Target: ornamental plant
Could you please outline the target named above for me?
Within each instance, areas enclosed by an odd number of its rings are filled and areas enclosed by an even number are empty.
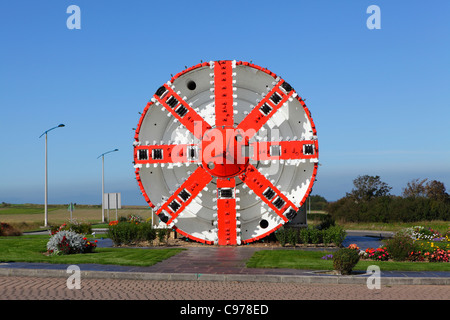
[[[127,217],[127,218],[129,222],[137,224],[142,223],[143,221],[142,217],[138,215],[132,214]]]
[[[332,239],[332,243],[334,243],[337,247],[341,247],[343,242],[346,237],[347,233],[346,232],[341,226],[336,225],[324,230],[324,233],[330,233],[330,238]]]
[[[91,242],[85,237],[82,239],[85,240],[85,246],[83,252],[84,253],[92,253],[97,246],[97,240],[93,241],[95,242]]]
[[[115,221],[110,223],[109,222],[108,233],[109,238],[113,241],[116,246],[127,245],[141,241],[153,241],[156,237],[156,230],[152,227],[151,223],[135,223]]]
[[[426,228],[422,226],[413,226],[415,227],[407,228],[403,230],[404,234],[409,235],[412,239],[417,240],[442,241],[448,241],[448,236],[443,235],[438,231],[434,230],[431,228]]]
[[[93,243],[90,242],[82,235],[75,232],[66,230],[62,230],[52,235],[47,243],[47,252],[51,254],[57,255],[68,254],[75,254],[80,253],[91,252],[95,249],[96,245],[96,241]]]
[[[92,233],[92,229],[90,224],[88,223],[78,222],[77,220],[73,219],[67,223],[63,223],[62,225],[58,226],[51,226],[50,230],[52,235],[53,235],[63,230],[77,232],[75,233],[84,234],[88,234]]]
[[[365,251],[365,256],[370,259],[377,261],[385,261],[389,260],[389,254],[386,248],[387,247],[380,247],[375,249],[373,248],[367,248]]]
[[[444,250],[437,247],[434,251],[424,253],[424,255],[428,260],[430,262],[450,262],[450,250]]]
[[[3,222],[1,222],[0,225],[0,236],[18,236],[22,234],[23,233],[16,229],[12,226],[7,223]]]
[[[275,236],[281,246],[284,247],[288,241],[288,237],[287,230],[283,228],[279,228],[275,233]]]
[[[293,228],[289,228],[288,230],[287,228],[287,233],[288,241],[291,245],[295,247],[299,240],[298,231],[297,229]]]
[[[397,233],[394,237],[386,241],[386,249],[389,253],[390,257],[395,261],[406,261],[411,252],[417,251],[417,247],[413,239],[407,235],[403,233]]]
[[[348,248],[341,248],[334,253],[333,258],[333,264],[334,270],[338,271],[343,275],[349,275],[352,271],[355,266],[359,261],[360,257],[359,250],[352,249]]]

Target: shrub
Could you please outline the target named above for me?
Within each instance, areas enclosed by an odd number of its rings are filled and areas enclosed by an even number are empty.
[[[327,241],[331,241],[333,243],[338,247],[341,247],[344,240],[345,240],[346,234],[345,230],[340,226],[336,225],[329,228],[323,231],[326,236]]]
[[[157,233],[158,239],[160,243],[166,242],[169,234],[169,230],[167,229],[157,229]]]
[[[91,234],[92,232],[92,228],[90,224],[89,223],[79,222],[75,220],[73,220],[68,223],[68,229],[74,232],[81,234]]]
[[[394,237],[386,241],[386,249],[390,256],[394,261],[402,261],[407,260],[411,252],[416,251],[416,246],[413,239],[409,236],[405,234],[401,233],[397,233]]]
[[[335,219],[329,214],[325,214],[327,215],[320,215],[320,224],[316,227],[320,230],[322,230],[330,228],[331,226],[335,226]]]
[[[52,235],[47,243],[47,249],[48,253],[53,254],[74,254],[87,252],[91,252],[96,248],[96,244],[90,242],[84,237],[82,235],[72,231],[62,230]]]
[[[333,232],[328,229],[324,229],[326,230],[322,230],[323,245],[324,244],[326,246],[331,245],[329,244],[333,243]]]
[[[70,222],[62,224],[63,225],[57,226],[51,226],[51,233],[52,235],[63,230],[68,231],[72,231],[81,234],[91,234],[92,232],[92,228],[90,224],[89,223],[85,223],[79,222],[75,220],[71,220]]]
[[[309,229],[307,228],[302,228],[299,232],[299,238],[300,242],[304,244],[308,244],[310,242]]]
[[[118,246],[123,245],[127,245],[141,241],[153,241],[156,237],[156,230],[152,227],[151,223],[147,223],[125,222],[120,222],[118,221],[110,221],[108,228],[108,234],[109,238],[113,241],[114,245]]]
[[[151,241],[155,240],[156,236],[156,231],[153,227],[151,223],[140,223],[138,227],[138,239],[142,241]]]
[[[288,241],[291,245],[295,247],[298,242],[299,237],[298,232],[298,230],[294,228],[289,228],[287,231],[287,235]]]
[[[276,238],[281,246],[284,247],[288,241],[288,239],[287,230],[283,228],[279,229],[275,232],[275,234]]]
[[[335,270],[340,272],[341,274],[346,275],[350,274],[353,269],[358,262],[360,258],[358,250],[347,248],[341,248],[333,254],[333,266]]]
[[[4,222],[0,223],[0,236],[18,236],[22,234],[20,231],[16,229],[12,226],[7,223],[2,223]]]
[[[315,228],[310,228],[309,231],[309,237],[312,244],[318,244],[322,242],[322,234],[321,230],[319,230]]]
[[[119,222],[113,225],[109,225],[108,232],[109,237],[114,243],[117,246],[125,244],[126,245],[135,242],[137,239],[137,224],[131,224],[127,222]]]

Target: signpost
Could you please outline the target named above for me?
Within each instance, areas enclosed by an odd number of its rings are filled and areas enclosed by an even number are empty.
[[[118,214],[117,210],[122,208],[121,207],[121,193],[104,193],[104,204],[107,210],[107,212],[108,222],[110,219],[109,210],[111,209],[115,209],[116,211],[116,220],[118,220]]]
[[[68,211],[70,212],[70,221],[72,221],[72,215],[75,208],[76,203],[70,203],[68,207]]]

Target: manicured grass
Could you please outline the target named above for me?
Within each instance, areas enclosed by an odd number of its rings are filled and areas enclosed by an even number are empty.
[[[320,258],[331,253],[324,251],[314,251],[292,250],[262,250],[254,253],[252,257],[247,261],[246,266],[250,268],[280,268],[301,269],[324,270],[333,270],[333,264],[331,260],[324,260]]]
[[[312,270],[333,270],[333,264],[332,260],[324,260],[322,257],[333,252],[319,251],[285,250],[262,250],[254,253],[247,263],[247,267],[252,268],[286,268]],[[450,271],[450,263],[440,262],[441,263],[418,262],[404,262],[384,261],[360,260],[353,270],[367,270],[368,265],[378,265],[382,271]]]
[[[87,263],[138,266],[150,266],[166,259],[184,250],[180,248],[160,249],[122,248],[96,248],[94,253],[77,254],[56,256],[50,256],[44,255],[49,235],[25,235],[17,237],[0,237],[0,262],[39,262],[63,264],[83,264]]]

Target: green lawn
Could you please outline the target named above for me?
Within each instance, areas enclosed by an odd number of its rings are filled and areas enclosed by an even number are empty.
[[[252,268],[288,268],[295,269],[318,270],[333,270],[333,264],[332,260],[324,260],[322,257],[333,252],[319,251],[285,250],[262,250],[257,252],[251,257],[247,263],[247,267]],[[378,265],[382,271],[450,271],[450,263],[440,262],[441,263],[418,262],[402,262],[384,261],[360,260],[353,270],[367,270],[368,265]]]
[[[150,266],[168,258],[184,250],[180,248],[160,249],[121,248],[96,248],[94,253],[77,254],[56,256],[50,256],[44,255],[49,235],[25,235],[17,237],[0,237],[0,262],[39,262],[69,264],[82,264],[86,263],[105,264],[136,266]]]

